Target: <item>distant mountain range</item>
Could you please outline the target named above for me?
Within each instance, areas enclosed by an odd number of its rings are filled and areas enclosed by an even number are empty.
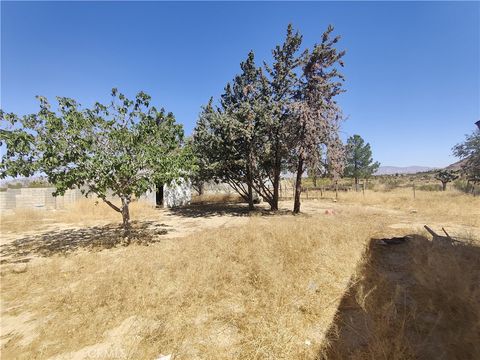
[[[380,166],[375,175],[382,175],[403,174],[412,174],[420,172],[430,171],[435,169],[437,169],[433,167],[419,166],[409,166],[405,167],[389,166]]]

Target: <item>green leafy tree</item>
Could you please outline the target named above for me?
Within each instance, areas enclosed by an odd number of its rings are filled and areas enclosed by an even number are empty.
[[[454,146],[453,151],[454,155],[460,159],[464,160],[462,166],[462,171],[466,176],[469,181],[475,184],[480,183],[480,129],[476,129],[472,134],[466,136],[465,141]]]
[[[273,61],[271,66],[265,64],[265,73],[255,65],[253,51],[241,65],[242,72],[227,85],[221,99],[221,106],[217,109],[211,103],[202,109],[194,134],[194,147],[204,173],[217,180],[227,182],[249,202],[250,208],[253,208],[253,191],[257,193],[270,204],[272,210],[278,210],[280,178],[282,170],[294,168],[301,177],[305,169],[316,161],[318,149],[323,148],[321,154],[330,153],[330,163],[342,157],[331,155],[339,146],[332,146],[338,142],[338,125],[341,113],[333,98],[341,92],[339,80],[343,79],[336,69],[344,53],[335,49],[334,45],[339,38],[330,39],[329,35],[333,28],[328,29],[322,40],[311,53],[307,51],[298,54],[303,39],[289,24],[285,41],[272,51]],[[300,204],[301,180],[297,180],[296,201],[295,210],[299,211]]]
[[[153,190],[158,183],[168,183],[188,174],[194,167],[192,153],[189,148],[183,146],[183,127],[176,123],[173,114],[150,106],[151,97],[143,92],[138,93],[134,100],[130,100],[113,88],[111,102],[107,105],[96,103],[92,108],[82,109],[74,99],[58,97],[58,111],[52,111],[50,103],[43,97],[38,97],[40,104],[40,112],[20,118],[14,114],[2,114],[2,122],[10,123],[10,129],[2,129],[2,142],[5,142],[7,149],[0,166],[0,176],[30,176],[37,172],[45,174],[49,182],[56,187],[55,195],[63,195],[67,189],[80,188],[85,195],[94,194],[122,216],[124,230],[128,232],[130,225],[129,205],[134,197],[138,197],[148,191]],[[113,204],[109,195],[120,198],[120,205]]]
[[[221,113],[213,104],[213,98],[211,98],[207,105],[203,106],[192,137],[192,148],[194,152],[197,166],[197,170],[194,175],[194,183],[200,184],[212,180],[216,182],[224,182],[228,184],[246,200],[248,200],[248,192],[244,179],[244,163],[236,149],[233,142],[235,138],[234,134],[235,130],[230,119],[225,113]]]
[[[450,170],[439,170],[435,175],[435,179],[439,180],[442,184],[442,190],[445,191],[448,183],[453,181],[457,179],[458,177],[456,171]]]
[[[259,142],[259,128],[263,119],[263,112],[264,108],[262,102],[263,89],[262,72],[255,64],[254,54],[251,50],[245,61],[240,64],[242,72],[234,78],[231,88],[228,84],[222,97],[222,112],[229,123],[228,127],[230,136],[226,141],[233,145],[230,154],[233,155],[229,160],[234,160],[237,166],[239,165],[241,170],[238,173],[239,177],[235,181],[237,186],[241,186],[242,182],[246,183],[247,189],[247,198],[250,210],[254,208],[253,194],[254,188],[254,181],[258,167],[257,155],[259,154],[258,149],[256,146]]]
[[[233,82],[227,85],[221,99],[221,108],[214,108],[211,99],[208,105],[203,108],[196,126],[193,137],[195,150],[200,163],[200,175],[205,178],[209,176],[216,181],[226,182],[245,199],[248,201],[250,210],[254,208],[254,194],[255,186],[258,191],[269,190],[263,186],[264,177],[261,173],[263,160],[261,158],[264,153],[265,133],[262,127],[268,114],[265,104],[266,90],[266,82],[261,70],[255,66],[254,53],[250,52],[246,60],[240,64],[242,72],[234,78]]]
[[[266,139],[268,146],[265,156],[264,166],[273,187],[271,198],[271,210],[278,210],[279,191],[281,172],[287,167],[290,150],[293,142],[292,135],[288,129],[294,115],[291,109],[299,82],[298,69],[301,66],[303,55],[298,53],[302,42],[302,37],[297,30],[295,33],[292,24],[289,24],[284,42],[280,45],[277,45],[272,52],[273,62],[272,66],[264,64],[266,71],[269,76],[269,100],[271,112],[270,122],[267,124],[266,131],[268,132]]]
[[[368,178],[379,168],[380,164],[379,162],[373,162],[371,147],[369,143],[365,143],[364,139],[359,135],[353,135],[347,140],[346,149],[346,163],[344,175],[355,179],[355,189],[358,191],[359,178]]]
[[[219,154],[217,152],[221,144],[218,142],[219,138],[213,133],[212,122],[214,122],[215,110],[213,104],[213,98],[211,98],[207,105],[203,106],[195,129],[194,130],[193,135],[189,140],[189,144],[195,156],[196,170],[191,177],[192,185],[201,196],[204,190],[204,184],[209,181],[216,180],[221,176],[217,176],[219,171],[216,171],[216,166],[217,162],[213,158]]]

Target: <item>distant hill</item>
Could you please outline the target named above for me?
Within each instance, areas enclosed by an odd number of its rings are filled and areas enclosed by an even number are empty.
[[[460,170],[462,166],[466,163],[467,159],[463,159],[463,160],[458,161],[450,165],[445,168],[447,170],[452,170],[456,171]]]
[[[433,170],[436,169],[432,167],[420,166],[409,166],[405,167],[389,166],[380,166],[375,175],[382,175],[403,174],[412,174],[420,172],[424,172]]]

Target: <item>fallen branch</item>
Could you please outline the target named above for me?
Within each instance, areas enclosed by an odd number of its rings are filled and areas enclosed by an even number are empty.
[[[438,234],[425,224],[424,227],[432,236],[432,242],[444,245],[453,245],[454,242],[460,242],[460,241],[451,237],[447,232],[444,227],[442,227],[442,231],[446,234],[446,236],[440,235]]]

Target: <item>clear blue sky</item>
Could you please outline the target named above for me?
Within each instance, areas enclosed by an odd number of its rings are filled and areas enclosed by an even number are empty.
[[[313,46],[330,22],[343,38],[339,45],[348,51],[345,58],[346,92],[339,100],[348,119],[343,126],[343,139],[357,132],[371,143],[375,158],[385,165],[405,165],[444,166],[456,160],[451,155],[451,147],[474,129],[474,121],[480,119],[480,3],[476,2],[342,2],[338,3],[286,2],[241,3],[223,2],[168,3],[164,2],[85,2],[81,3],[49,2],[7,2],[1,1],[1,106],[4,111],[26,114],[38,110],[34,95],[73,97],[85,106],[97,101],[107,101],[111,88],[116,87],[131,96],[141,89],[152,95],[154,104],[173,112],[188,134],[192,131],[202,104],[206,103],[210,96],[219,97],[224,86],[239,70],[239,65],[250,49],[254,50],[258,61],[270,59],[271,49],[283,39],[287,24],[291,22],[304,36],[304,46]]]

